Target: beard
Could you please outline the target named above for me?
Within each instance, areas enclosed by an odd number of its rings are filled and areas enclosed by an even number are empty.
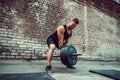
[[[74,29],[74,27],[72,26],[70,26],[70,30]]]

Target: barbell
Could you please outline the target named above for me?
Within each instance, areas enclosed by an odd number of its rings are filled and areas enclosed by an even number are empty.
[[[60,57],[61,62],[65,65],[68,66],[66,65],[72,66],[76,64],[78,59],[78,56],[82,54],[77,54],[77,51],[75,47],[71,45],[68,46],[66,46],[62,47],[60,51],[60,55],[55,56],[55,55],[52,57]],[[48,57],[46,56],[38,56],[37,58],[33,58],[31,55],[31,58],[26,58],[27,61],[39,59],[42,60],[40,59],[45,59]]]

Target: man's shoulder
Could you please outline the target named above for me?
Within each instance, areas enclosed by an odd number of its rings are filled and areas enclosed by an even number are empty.
[[[64,25],[60,25],[62,26],[58,26],[58,28],[64,28]]]
[[[58,27],[57,30],[65,32],[64,31],[64,26],[62,25]]]
[[[64,29],[64,26],[62,25],[57,28],[58,29]]]

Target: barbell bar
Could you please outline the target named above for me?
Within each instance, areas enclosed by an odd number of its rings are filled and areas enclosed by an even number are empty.
[[[79,54],[75,53],[74,55],[74,53],[69,56],[78,56],[82,54]]]
[[[80,56],[81,54],[74,53],[76,54],[72,53],[74,54],[69,55],[70,57],[75,56]],[[38,59],[43,59],[41,58],[45,59],[48,57],[46,56],[38,56]],[[53,57],[60,57],[60,55],[53,55]]]
[[[82,54],[77,54],[77,51],[74,46],[70,45],[71,46],[63,46],[65,47],[61,48],[60,53],[60,55],[55,55],[57,56],[54,55],[53,57],[60,57],[61,62],[65,65],[68,66],[66,65],[71,65],[72,66],[76,64],[78,59],[78,56]],[[47,59],[47,56],[37,56],[37,58],[32,58],[34,57],[28,58],[26,58],[27,61],[39,59],[39,60],[43,59]]]

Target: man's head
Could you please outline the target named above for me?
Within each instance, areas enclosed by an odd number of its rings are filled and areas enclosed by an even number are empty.
[[[71,21],[73,21],[77,24],[79,24],[79,22],[78,18],[75,18]]]
[[[79,20],[76,18],[74,18],[70,23],[70,27],[68,28],[73,29],[77,26],[78,23],[79,25]]]

